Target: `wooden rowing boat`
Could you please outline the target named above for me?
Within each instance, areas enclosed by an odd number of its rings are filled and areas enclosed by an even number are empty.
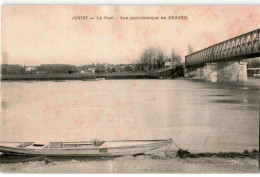
[[[33,156],[84,156],[101,157],[135,155],[145,153],[159,148],[166,147],[165,151],[169,148],[172,142],[172,139],[168,139],[166,140],[130,140],[108,141],[94,141],[72,142],[54,142],[46,143],[24,142],[0,142],[0,151],[4,154],[12,155]]]
[[[99,81],[99,80],[95,78],[93,79],[82,79],[82,81]]]
[[[82,79],[82,81],[96,81],[105,80],[105,78],[94,78],[90,79],[91,78],[87,79]]]

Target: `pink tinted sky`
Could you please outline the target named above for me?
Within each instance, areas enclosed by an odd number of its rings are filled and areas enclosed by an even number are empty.
[[[61,63],[79,65],[94,63],[130,63],[139,57],[141,53],[146,47],[151,46],[157,47],[163,50],[166,55],[170,55],[172,48],[184,58],[187,53],[188,42],[192,45],[195,51],[200,50],[211,45],[236,36],[259,28],[260,20],[260,6],[152,6],[2,6],[2,54],[3,58],[2,63],[32,65]],[[120,16],[171,16],[174,15],[183,15],[188,17],[188,20],[131,20],[124,21],[120,20]],[[119,20],[108,21],[104,20],[100,21],[94,20],[72,20],[72,16],[114,16]]]

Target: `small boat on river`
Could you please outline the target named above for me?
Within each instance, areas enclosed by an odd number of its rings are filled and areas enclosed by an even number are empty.
[[[66,80],[54,80],[54,82],[66,82]]]
[[[100,81],[97,79],[82,79],[82,81]]]
[[[107,141],[92,141],[70,142],[53,142],[47,143],[25,142],[0,142],[0,151],[4,154],[10,155],[31,156],[62,156],[60,157],[67,156],[74,156],[107,157],[112,157],[130,155],[134,155],[141,154],[157,149],[165,147],[167,151],[172,143],[172,139],[168,139],[166,140],[129,140]]]
[[[105,80],[105,78],[95,78],[91,79],[83,79],[83,81],[96,81]]]

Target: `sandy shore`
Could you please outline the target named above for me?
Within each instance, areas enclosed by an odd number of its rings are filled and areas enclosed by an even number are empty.
[[[142,155],[135,157],[132,156],[120,157],[114,159],[104,160],[97,160],[75,159],[57,161],[47,160],[33,160],[25,162],[13,163],[0,163],[0,172],[13,173],[258,173],[258,159],[248,158],[221,158],[217,157],[197,158],[191,158],[167,157],[155,158],[151,156]]]

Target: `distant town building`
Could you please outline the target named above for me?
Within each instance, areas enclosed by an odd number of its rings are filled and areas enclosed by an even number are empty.
[[[106,72],[108,72],[109,68],[110,68],[110,64],[105,63],[104,67]]]
[[[167,59],[165,62],[165,69],[169,69],[172,68],[172,63],[170,59]]]
[[[83,74],[95,74],[96,69],[94,68],[88,68],[84,70],[82,70],[78,73]]]
[[[93,74],[95,74],[96,69],[94,68],[88,68],[88,73]]]
[[[26,73],[30,73],[31,74],[35,73],[37,66],[26,66],[25,71]]]
[[[34,71],[36,68],[36,66],[26,66],[26,71]]]
[[[116,65],[114,66],[115,72],[128,72],[133,71],[133,66],[130,64],[118,64],[120,65]]]

